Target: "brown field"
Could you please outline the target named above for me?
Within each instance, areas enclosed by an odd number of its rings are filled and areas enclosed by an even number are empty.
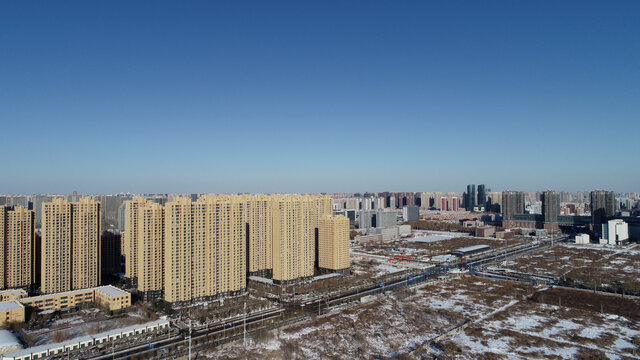
[[[593,304],[608,303],[621,303],[620,298],[571,290],[542,288],[522,283],[466,276],[462,278],[425,285],[344,309],[278,330],[251,336],[253,342],[246,347],[241,344],[230,345],[224,349],[211,349],[204,354],[209,358],[224,359],[267,358],[272,359],[293,358],[298,359],[391,358],[393,354],[401,358],[481,359],[580,358],[600,359],[610,357],[627,358],[633,354],[634,344],[640,344],[640,324],[637,319],[640,304],[636,300],[624,299],[624,304],[605,306],[602,313]],[[467,328],[452,334],[440,341],[424,347],[418,346],[465,323],[470,324]],[[555,302],[561,299],[561,307]]]
[[[571,245],[559,245],[551,248],[546,248],[535,253],[507,262],[505,268],[527,273],[549,275],[557,277],[564,277],[579,281],[591,286],[600,287],[604,285],[613,285],[618,283],[626,289],[636,292],[640,291],[640,250],[621,250],[601,248],[593,248]]]

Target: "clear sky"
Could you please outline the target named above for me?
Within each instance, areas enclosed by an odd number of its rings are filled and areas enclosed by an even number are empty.
[[[593,190],[640,191],[640,1],[553,1],[362,1],[252,1],[186,2],[128,1],[0,2],[0,142],[3,154],[0,169],[0,193],[80,192],[91,193],[136,192],[308,192],[373,191],[463,191],[466,183],[484,183],[494,190]]]

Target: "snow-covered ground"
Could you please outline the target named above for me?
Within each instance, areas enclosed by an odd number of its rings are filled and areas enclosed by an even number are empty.
[[[515,359],[548,358],[575,359],[587,355],[591,358],[603,358],[616,359],[630,357],[633,351],[633,342],[640,338],[640,325],[619,316],[542,304],[533,307],[524,303],[516,306],[507,311],[479,323],[452,336],[447,341],[449,347],[454,346],[462,350],[463,358],[474,358],[491,355]]]
[[[406,270],[405,268],[399,267],[395,267],[391,265],[383,264],[379,264],[375,266],[374,271],[375,271],[377,276],[387,274],[398,272]]]
[[[620,316],[568,307],[549,305],[532,300],[532,294],[546,289],[525,284],[466,276],[462,278],[424,285],[412,292],[381,297],[371,302],[341,309],[324,316],[274,331],[254,340],[249,346],[234,344],[221,349],[213,349],[207,354],[201,354],[213,359],[268,358],[323,359],[368,358],[391,358],[393,354],[408,354],[416,358],[436,356],[448,358],[454,355],[456,359],[498,358],[515,359],[546,358],[574,359],[594,354],[595,358],[625,358],[632,354],[634,343],[640,343],[640,324]],[[424,348],[419,346],[462,325],[468,323],[468,327],[439,341],[439,346]]]

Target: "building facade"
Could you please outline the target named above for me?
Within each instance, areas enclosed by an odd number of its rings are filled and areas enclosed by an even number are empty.
[[[549,190],[542,193],[542,214],[544,218],[545,223],[558,223],[558,217],[560,214],[560,195],[558,192]]]
[[[137,240],[135,246],[130,248],[136,248],[135,257],[130,260],[137,262],[136,266],[128,268],[131,270],[135,269],[137,276],[136,286],[146,300],[162,297],[162,292],[164,284],[164,233],[165,229],[164,222],[164,210],[163,206],[157,203],[147,202],[144,205],[139,203],[135,209],[137,217],[135,222],[137,230],[137,234],[131,237]],[[134,256],[132,251],[129,251],[130,256]]]
[[[176,197],[163,206],[136,197],[124,206],[129,210],[126,232],[128,241],[127,260],[135,259],[137,266],[126,266],[131,270],[127,275],[136,273],[137,289],[147,298],[163,297],[167,302],[180,303],[237,293],[245,289],[247,274],[271,277],[275,283],[285,283],[313,276],[317,257],[320,219],[333,213],[331,198],[323,195],[235,195],[217,194],[200,196],[196,201],[185,197]],[[135,221],[131,219],[134,212],[136,217]],[[131,234],[134,227],[137,234]],[[133,238],[136,242],[134,251]]]
[[[525,197],[523,192],[519,191],[504,191],[502,194],[502,208],[503,220],[513,220],[515,215],[524,214],[525,206]]]
[[[30,210],[20,205],[17,205],[12,208],[0,206],[0,287],[9,289],[20,288],[28,291],[32,290],[34,284],[35,268],[34,248],[35,236],[34,230],[35,220],[35,214],[33,210]]]
[[[350,260],[349,219],[343,216],[327,216],[320,219],[318,250],[318,268],[346,273],[350,267]]]
[[[41,279],[41,292],[46,294],[93,287],[100,284],[101,236],[100,203],[84,196],[77,202],[69,202],[61,198],[42,204],[42,212]]]
[[[616,205],[615,204],[615,192],[611,191],[599,190],[590,192],[590,204],[592,220],[592,224],[602,224],[606,223],[608,219],[612,218],[615,214]]]

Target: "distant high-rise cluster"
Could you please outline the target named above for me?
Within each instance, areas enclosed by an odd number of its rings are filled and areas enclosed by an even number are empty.
[[[313,276],[316,263],[321,268],[334,271],[349,269],[349,219],[343,216],[332,216],[331,199],[326,195],[204,195],[193,201],[189,198],[176,198],[162,206],[138,196],[127,202],[125,245],[127,277],[135,279],[139,290],[149,297],[163,296],[167,302],[183,302],[235,293],[245,288],[247,274],[269,276],[277,283],[285,283]]]

